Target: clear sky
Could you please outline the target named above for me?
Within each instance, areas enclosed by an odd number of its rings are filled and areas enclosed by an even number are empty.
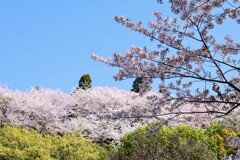
[[[28,0],[8,0],[6,1],[0,1],[0,60],[0,82],[7,85],[12,89],[18,89],[24,91],[36,86],[55,89],[60,89],[66,92],[70,92],[77,85],[82,74],[87,73],[92,77],[92,86],[104,86],[115,87],[127,90],[131,89],[133,79],[131,80],[116,82],[112,78],[117,70],[100,63],[94,62],[91,58],[91,54],[95,53],[104,57],[111,57],[115,51],[122,54],[133,45],[141,47],[151,43],[143,36],[132,32],[120,25],[113,20],[113,15],[124,15],[134,21],[142,20],[146,22],[155,20],[151,13],[156,10],[162,7],[154,0],[130,0],[123,0],[119,1],[107,0],[102,1],[98,0],[53,0],[49,1],[45,0],[38,1]]]
[[[0,2],[0,83],[8,85],[12,89],[18,89],[24,91],[36,86],[54,89],[60,89],[68,93],[77,85],[82,74],[87,73],[91,75],[93,87],[100,86],[116,87],[121,89],[130,90],[134,79],[119,82],[115,82],[112,77],[116,73],[117,69],[111,68],[101,63],[95,62],[90,58],[92,53],[105,57],[112,57],[114,51],[122,54],[133,45],[141,47],[146,46],[153,47],[150,41],[140,34],[130,31],[113,20],[113,15],[123,15],[134,21],[142,20],[145,24],[150,21],[154,21],[152,14],[154,10],[162,11],[165,15],[169,15],[169,7],[157,4],[156,0],[120,0],[122,1],[106,0],[102,1],[98,0],[37,0],[6,0]]]

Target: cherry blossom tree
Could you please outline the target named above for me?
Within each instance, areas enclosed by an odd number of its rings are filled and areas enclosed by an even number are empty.
[[[14,92],[5,88],[0,88],[0,117],[1,123],[6,123],[12,125],[17,125],[28,128],[37,130],[41,133],[47,132],[52,133],[61,132],[64,130],[64,126],[62,125],[67,114],[68,106],[72,105],[71,104],[67,95],[60,91],[55,91],[47,89],[38,89],[34,88],[25,93],[24,92],[16,91]]]
[[[168,110],[169,106],[162,106],[162,97],[160,93],[149,92],[140,97],[138,93],[111,88],[91,88],[87,90],[79,89],[71,95],[62,92],[58,90],[52,90],[43,88],[39,89],[34,88],[26,92],[16,91],[12,91],[7,88],[0,88],[0,126],[1,128],[4,124],[15,125],[26,128],[36,130],[40,133],[45,133],[58,134],[62,135],[67,132],[75,130],[81,130],[84,136],[95,141],[99,141],[112,140],[114,143],[119,141],[120,137],[142,125],[154,121],[158,123],[163,123],[168,122],[169,125],[187,124],[201,127],[203,125],[207,125],[211,120],[208,115],[195,116],[193,115],[183,115],[176,117],[170,122],[167,121],[173,116],[168,114]],[[184,110],[190,107],[186,106],[182,108]],[[157,116],[161,114],[166,116],[161,117]]]
[[[234,27],[240,29],[240,0],[169,0],[167,3],[171,6],[170,10],[176,17],[172,18],[163,16],[160,12],[154,11],[155,22],[150,22],[145,28],[141,21],[135,23],[128,19],[122,16],[115,16],[114,20],[133,31],[141,34],[148,38],[155,44],[158,49],[152,51],[145,46],[141,48],[133,46],[131,49],[127,50],[125,55],[121,55],[117,53],[114,54],[112,59],[106,59],[96,55],[92,55],[93,59],[114,67],[118,67],[119,71],[114,77],[115,80],[123,80],[129,78],[143,77],[143,85],[141,85],[140,94],[149,91],[148,85],[152,83],[154,79],[160,79],[159,90],[165,97],[165,103],[174,101],[173,110],[185,103],[192,103],[196,107],[202,106],[202,109],[196,112],[188,111],[179,111],[179,114],[206,113],[210,113],[219,116],[227,115],[231,113],[240,106],[240,55],[240,44],[239,39],[235,39],[230,35],[233,34]],[[221,27],[228,23],[232,23],[228,30],[221,30]],[[163,0],[157,0],[162,6]],[[223,40],[217,38],[222,36]]]

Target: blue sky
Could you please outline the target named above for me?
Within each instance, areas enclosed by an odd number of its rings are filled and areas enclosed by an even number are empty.
[[[134,21],[142,20],[146,24],[150,21],[154,21],[152,14],[154,10],[158,10],[164,13],[164,15],[169,15],[169,8],[165,6],[157,4],[156,0],[130,0],[132,1],[124,0],[119,1],[105,0],[106,1],[92,0],[85,1],[81,0],[53,0],[49,1],[45,0],[40,1],[26,0],[10,0],[6,1],[0,1],[0,19],[1,23],[0,28],[0,55],[1,59],[0,68],[0,83],[8,85],[12,89],[18,89],[24,91],[36,86],[54,89],[60,89],[68,93],[77,85],[82,74],[87,73],[91,75],[93,87],[100,86],[116,87],[121,89],[130,90],[134,79],[119,82],[115,82],[112,77],[117,71],[117,69],[111,68],[101,63],[95,62],[90,58],[92,53],[105,57],[111,57],[115,51],[122,54],[133,45],[141,47],[146,46],[154,48],[150,41],[143,36],[128,30],[113,20],[113,15],[123,15]]]
[[[34,86],[38,86],[46,88],[59,89],[69,93],[77,84],[82,74],[87,73],[91,75],[93,86],[104,86],[115,87],[127,90],[131,89],[133,79],[116,83],[112,78],[117,70],[100,63],[94,61],[90,58],[92,53],[100,55],[104,57],[111,57],[114,52],[118,52],[122,54],[133,45],[142,47],[150,42],[146,38],[136,33],[130,31],[117,23],[113,19],[113,15],[123,15],[135,21],[142,20],[147,22],[153,20],[152,12],[160,7],[155,0],[147,0],[143,1],[133,0],[129,1],[125,0],[119,1],[104,0],[106,1],[92,0],[87,1],[77,0],[52,0],[50,1],[14,0],[8,1],[0,1],[0,19],[1,23],[0,28],[0,55],[1,59],[0,68],[0,82],[7,85],[12,89],[26,90]]]

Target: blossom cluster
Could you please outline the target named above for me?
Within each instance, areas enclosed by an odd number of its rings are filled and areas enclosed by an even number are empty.
[[[81,130],[84,136],[92,139],[96,141],[100,139],[112,139],[118,141],[122,135],[137,128],[138,127],[149,122],[154,121],[168,125],[177,125],[182,123],[201,127],[210,123],[214,117],[206,113],[196,116],[195,112],[209,109],[213,110],[218,105],[212,106],[200,106],[196,107],[191,104],[183,104],[173,105],[175,102],[159,93],[148,92],[148,93],[142,96],[134,92],[130,92],[112,88],[93,88],[86,90],[78,89],[72,95],[64,93],[58,90],[42,89],[33,88],[27,92],[13,91],[6,88],[0,88],[0,124],[3,125],[6,123],[10,125],[16,125],[27,128],[36,130],[40,133],[63,134],[69,131],[76,130]],[[235,118],[239,113],[240,112],[235,112]],[[178,113],[186,113],[182,115]]]
[[[153,82],[153,79],[160,79],[159,90],[162,93],[168,95],[176,95],[176,100],[183,100],[187,102],[206,103],[218,102],[218,106],[221,106],[221,109],[228,108],[224,114],[226,115],[239,106],[240,88],[240,61],[239,57],[240,49],[240,43],[233,39],[227,32],[232,33],[229,31],[219,31],[219,36],[223,36],[224,41],[217,40],[211,30],[218,28],[214,27],[230,21],[236,21],[235,25],[239,25],[240,17],[240,6],[239,0],[228,1],[224,0],[170,0],[171,10],[178,18],[163,17],[162,13],[154,11],[155,22],[150,22],[147,27],[143,27],[143,21],[135,23],[128,19],[122,16],[115,16],[114,20],[133,31],[140,33],[147,37],[152,41],[156,41],[158,49],[151,52],[147,47],[133,47],[126,51],[125,55],[121,55],[117,53],[114,54],[112,59],[105,59],[99,56],[93,55],[92,58],[96,61],[102,62],[108,65],[119,68],[118,72],[114,77],[115,80],[123,80],[128,78],[141,77],[143,81],[142,89],[140,89],[140,93],[148,92],[147,87]],[[217,86],[219,90],[213,90],[213,86]],[[161,5],[164,1],[158,1]]]

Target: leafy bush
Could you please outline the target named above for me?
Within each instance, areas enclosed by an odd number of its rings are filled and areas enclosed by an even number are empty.
[[[217,154],[216,150],[217,148],[215,143],[213,137],[209,137],[205,134],[204,130],[197,129],[189,126],[167,127],[161,127],[156,133],[148,135],[146,134],[150,127],[146,126],[147,127],[142,127],[138,129],[134,132],[128,134],[123,137],[121,141],[121,145],[119,147],[117,152],[111,155],[111,159],[130,160],[144,159],[159,160],[159,159],[166,160],[172,159],[185,160],[212,160],[217,158]]]
[[[227,138],[233,138],[237,136],[237,133],[233,130],[226,128],[225,127],[225,126],[219,123],[211,123],[213,124],[208,127],[207,126],[206,133],[209,137],[213,137],[215,142],[217,145],[217,154],[219,158],[232,154],[235,155],[237,151],[237,150],[233,148],[228,146],[226,142],[227,140]]]
[[[36,159],[41,160],[54,160],[52,159],[69,160],[77,159],[86,160],[93,160],[104,159],[107,153],[105,149],[95,144],[90,141],[83,138],[78,134],[76,133],[67,134],[63,137],[57,136],[43,135],[39,134],[35,131],[30,131],[16,127],[5,126],[0,129],[0,160],[18,160],[22,159],[27,160],[31,160]]]
[[[227,145],[227,139],[235,137],[237,135],[235,131],[224,127],[222,124],[217,123],[213,123],[204,130],[195,128],[190,126],[185,126],[169,127],[163,126],[156,130],[156,126],[157,125],[153,124],[143,127],[138,128],[138,129],[131,133],[126,134],[121,140],[121,143],[116,152],[111,154],[110,159],[129,160],[139,159],[164,160],[174,159],[183,160],[207,160],[220,159],[226,156],[233,155],[237,154],[237,149]],[[152,129],[156,131],[151,133]]]
[[[236,115],[227,116],[222,119],[219,123],[225,128],[227,128],[231,130],[234,130],[237,134],[238,135],[240,136],[240,120],[239,113],[236,113]]]

